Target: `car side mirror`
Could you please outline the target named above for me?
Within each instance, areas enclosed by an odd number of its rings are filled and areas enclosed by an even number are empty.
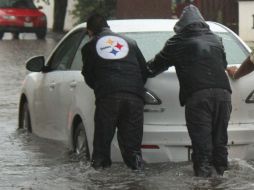
[[[39,72],[43,71],[43,70],[45,66],[45,60],[44,56],[37,56],[33,57],[27,60],[26,63],[26,69],[33,72]]]

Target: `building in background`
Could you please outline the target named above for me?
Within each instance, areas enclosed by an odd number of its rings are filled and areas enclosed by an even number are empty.
[[[181,14],[182,11],[185,6],[191,3],[197,6],[206,20],[215,21],[224,24],[238,34],[239,34],[242,39],[246,41],[254,41],[254,0],[155,0],[118,0],[116,7],[116,19],[141,18],[178,18]],[[68,0],[67,15],[66,13],[65,25],[64,30],[70,30],[74,26],[77,20],[73,16],[71,13],[74,8],[75,0]],[[39,7],[39,5],[43,7],[43,10],[46,14],[48,18],[48,24],[49,30],[53,25],[53,3],[47,5],[42,2],[39,3],[35,2]]]
[[[178,0],[131,0],[131,4],[129,0],[117,0],[117,12],[116,17],[119,18],[177,18],[180,16],[183,9],[186,5],[193,4],[198,7],[206,20],[216,21],[221,23],[227,26],[237,33],[238,33],[238,0]]]
[[[119,0],[117,1],[116,12],[116,18],[122,19],[129,18],[156,18],[169,18],[172,16],[171,7],[171,1],[169,0]]]
[[[254,42],[254,2],[253,0],[239,0],[239,35],[243,40],[247,42]],[[252,45],[253,48],[254,43]]]

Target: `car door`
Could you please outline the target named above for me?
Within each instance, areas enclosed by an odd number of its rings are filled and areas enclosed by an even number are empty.
[[[76,85],[75,81],[75,77],[73,73],[70,69],[71,64],[82,38],[85,34],[85,30],[77,30],[66,37],[58,46],[50,57],[47,62],[47,67],[49,68],[49,72],[43,73],[42,74],[40,85],[38,92],[39,92],[36,100],[37,104],[36,105],[35,112],[41,114],[36,117],[40,128],[42,133],[47,137],[56,139],[61,140],[66,140],[66,128],[68,120],[68,111]]]
[[[76,86],[75,91],[73,94],[73,100],[70,109],[69,120],[69,124],[70,126],[73,119],[77,114],[81,117],[83,124],[85,128],[90,150],[92,150],[92,144],[94,124],[94,120],[95,100],[94,91],[87,85],[84,79],[84,77],[81,73],[82,67],[83,66],[82,55],[81,51],[84,45],[88,42],[89,38],[88,36],[84,36],[74,58],[70,69],[71,69],[74,74]]]

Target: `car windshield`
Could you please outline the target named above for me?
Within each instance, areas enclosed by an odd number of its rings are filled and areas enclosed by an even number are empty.
[[[36,7],[33,2],[33,0],[0,0],[0,8],[20,8],[35,9]]]
[[[138,45],[147,61],[153,58],[155,54],[157,54],[163,47],[165,43],[168,39],[174,35],[174,33],[172,32],[139,32],[135,33],[125,33],[125,35],[136,40],[138,44]],[[228,33],[217,33],[217,35],[221,36],[223,40],[223,43],[225,48],[227,60],[229,65],[235,64],[239,64],[246,58],[248,53],[247,51],[234,36]]]

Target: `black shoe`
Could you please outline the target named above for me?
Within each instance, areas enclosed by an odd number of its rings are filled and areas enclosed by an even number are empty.
[[[194,172],[196,177],[203,177],[208,178],[206,177],[211,177],[213,173],[212,171],[212,167],[209,165],[204,165],[204,164],[201,166],[195,166],[194,168]]]
[[[215,165],[215,169],[218,175],[223,176],[224,173],[227,169],[228,171],[228,167],[221,166],[217,166],[217,168]]]
[[[110,167],[112,163],[110,160],[105,160],[107,161],[100,159],[94,159],[93,161],[92,159],[91,166],[95,169],[100,169],[101,168],[102,169]]]
[[[129,167],[133,170],[143,171],[144,169],[144,162],[141,155],[135,155],[132,160],[132,164],[131,162]]]

